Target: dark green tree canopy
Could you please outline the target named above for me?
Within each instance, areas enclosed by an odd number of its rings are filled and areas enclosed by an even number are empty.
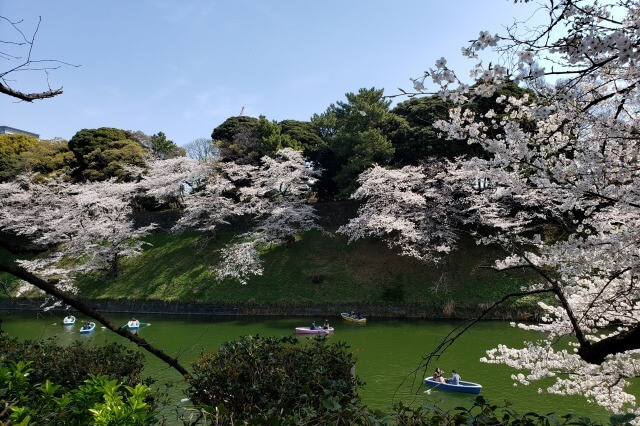
[[[438,96],[429,96],[420,98],[414,98],[398,104],[392,111],[401,118],[396,122],[397,126],[391,129],[389,136],[396,148],[394,161],[398,166],[409,165],[415,165],[431,157],[437,157],[452,158],[463,153],[468,149],[466,141],[462,140],[453,141],[445,139],[433,125],[436,121],[447,119],[448,111],[452,105]]]
[[[163,159],[173,158],[186,155],[185,149],[177,146],[172,140],[167,139],[166,135],[161,131],[153,135],[149,136],[139,130],[135,132],[130,132],[130,138],[140,143],[151,152],[151,154],[158,158]]]
[[[303,145],[298,141],[287,134],[283,134],[281,126],[277,122],[268,120],[263,115],[258,118],[243,116],[231,117],[212,131],[212,138],[220,150],[220,155],[223,161],[232,161],[242,164],[258,164],[262,156],[272,156],[280,149],[289,147],[298,150],[303,150]]]
[[[262,156],[259,137],[257,128],[259,120],[253,117],[241,116],[229,118],[219,126],[214,129],[211,136],[217,146],[220,150],[220,155],[223,161],[235,161],[241,164],[256,164]]]
[[[449,109],[454,105],[438,96],[434,96],[416,97],[400,103],[391,110],[400,118],[391,128],[388,135],[396,149],[394,159],[394,163],[399,166],[414,165],[424,161],[430,157],[453,159],[455,157],[463,155],[481,156],[486,155],[478,144],[469,145],[466,139],[448,140],[432,125],[439,120],[446,120],[449,115]],[[512,96],[520,99],[526,92],[533,96],[533,92],[523,89],[512,83],[508,83],[490,97],[476,97],[464,106],[477,114],[482,115],[493,109],[499,117],[504,111],[504,106],[495,102],[498,96]]]
[[[326,144],[314,126],[310,121],[301,121],[288,119],[280,122],[279,123],[282,135],[289,137],[299,143],[303,148],[305,153],[310,153],[322,150],[326,147]]]
[[[320,133],[315,125],[309,121],[285,120],[278,123],[281,127],[281,132],[283,136],[297,142],[302,147],[305,158],[309,160],[316,168],[323,168],[329,157],[329,146],[325,140],[321,137]]]
[[[128,139],[132,137],[132,133],[124,130],[113,128],[102,127],[97,129],[83,129],[79,131],[73,136],[69,142],[69,149],[77,156],[84,156],[95,150],[107,145],[109,142]]]
[[[102,127],[97,129],[84,129],[76,133],[69,142],[69,148],[75,156],[75,169],[73,175],[75,179],[80,181],[89,180],[103,180],[115,177],[119,179],[130,179],[129,173],[123,167],[124,165],[143,166],[145,157],[149,155],[149,150],[140,143],[133,132],[119,129]]]
[[[177,146],[174,141],[167,139],[166,135],[162,132],[158,132],[150,137],[151,141],[151,146],[150,148],[153,154],[159,157],[164,159],[169,158],[173,158],[186,155],[185,149]]]
[[[357,176],[368,167],[374,164],[388,164],[393,158],[394,148],[387,136],[389,130],[397,125],[397,116],[390,111],[391,101],[383,97],[383,90],[374,88],[368,89],[363,88],[356,93],[346,93],[347,102],[341,101],[330,105],[324,113],[312,116],[312,123],[331,151],[331,155],[326,155],[322,164],[323,176],[318,185],[323,198],[332,198],[336,196],[346,198],[355,190]]]
[[[232,141],[236,134],[242,129],[256,130],[258,123],[258,119],[254,117],[244,116],[235,116],[227,119],[220,125],[213,129],[211,136],[212,140],[217,141]]]

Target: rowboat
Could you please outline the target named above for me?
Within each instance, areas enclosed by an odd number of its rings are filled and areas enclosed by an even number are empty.
[[[74,325],[76,320],[75,316],[69,315],[63,319],[63,325],[67,326]]]
[[[128,321],[127,326],[130,331],[135,331],[139,330],[140,326],[141,323],[136,319],[131,319],[133,320]]]
[[[431,389],[439,389],[465,393],[478,394],[482,391],[482,387],[480,384],[469,382],[464,381],[460,381],[458,385],[447,383],[438,382],[430,378],[425,378],[425,385],[431,386]]]
[[[360,324],[365,324],[366,322],[366,318],[356,317],[352,316],[351,314],[344,312],[346,313],[341,313],[342,318],[348,322]]]
[[[295,328],[296,334],[309,334],[307,335],[316,334],[333,334],[334,332],[334,328],[330,327],[326,329],[320,328],[313,329],[313,330],[309,327],[297,327]]]
[[[83,334],[88,334],[92,333],[95,329],[96,324],[94,322],[90,322],[90,323],[83,325],[84,326],[80,329],[80,333]]]

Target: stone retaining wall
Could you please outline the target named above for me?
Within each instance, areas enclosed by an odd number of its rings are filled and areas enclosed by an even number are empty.
[[[352,309],[369,318],[403,318],[426,319],[469,319],[478,317],[484,311],[482,306],[458,306],[456,311],[448,314],[443,313],[441,309],[407,306],[343,306],[333,305],[311,306],[283,306],[251,304],[232,304],[145,300],[94,300],[85,302],[98,311],[105,313],[125,313],[139,316],[144,314],[188,315],[235,316],[275,316],[302,317],[323,317],[334,318],[342,312]],[[537,320],[538,313],[523,309],[518,310],[498,308],[484,318],[492,320],[505,320],[528,321]],[[0,310],[31,310],[36,311],[42,309],[43,300],[10,299],[0,298]],[[62,308],[55,308],[54,311],[62,311]]]
[[[351,200],[327,202],[317,203],[313,205],[315,211],[318,216],[318,224],[325,228],[336,228],[347,223],[349,219],[356,216],[358,206],[358,202]],[[157,226],[157,232],[164,232],[169,231],[172,227],[180,218],[181,214],[181,210],[167,210],[154,212],[142,211],[133,211],[132,218],[135,226],[139,228],[155,223]],[[251,224],[247,219],[239,218],[230,219],[229,225],[220,226],[220,229],[226,229],[234,231],[247,231]]]

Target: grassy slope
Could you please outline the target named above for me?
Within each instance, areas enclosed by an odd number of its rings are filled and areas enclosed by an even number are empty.
[[[264,255],[265,275],[253,277],[246,286],[232,281],[218,282],[209,268],[218,260],[218,251],[224,242],[203,243],[198,235],[158,235],[147,238],[152,245],[139,257],[123,261],[121,274],[115,279],[85,279],[80,283],[81,295],[88,298],[121,298],[269,304],[278,306],[339,304],[346,305],[400,306],[405,305],[432,307],[442,310],[444,306],[479,305],[494,300],[507,292],[516,290],[523,282],[523,278],[499,273],[480,267],[491,264],[495,252],[464,240],[460,249],[452,253],[439,265],[426,265],[398,255],[379,242],[367,241],[347,245],[345,237],[310,231],[302,236],[296,243],[288,247],[277,247]]]

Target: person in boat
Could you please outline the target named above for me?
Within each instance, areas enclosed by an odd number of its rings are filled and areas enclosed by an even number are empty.
[[[351,318],[355,318],[355,312],[352,310],[351,310],[349,315],[350,315]]]
[[[453,368],[451,378],[450,378],[445,381],[449,384],[458,385],[460,384],[460,377],[456,370],[454,369]]]
[[[316,324],[314,323],[316,322],[312,322],[310,326],[310,330],[316,330],[317,328]]]
[[[327,319],[325,319],[325,321],[322,327],[325,331],[326,330],[330,328],[329,323]]]
[[[436,369],[432,378],[432,380],[440,383],[444,383],[443,372],[441,369],[437,368]]]
[[[68,314],[65,319],[68,321],[72,321],[73,320],[73,316],[70,314]]]
[[[85,323],[82,328],[84,329],[82,330],[86,330],[90,329],[90,324],[89,322],[85,322]]]

